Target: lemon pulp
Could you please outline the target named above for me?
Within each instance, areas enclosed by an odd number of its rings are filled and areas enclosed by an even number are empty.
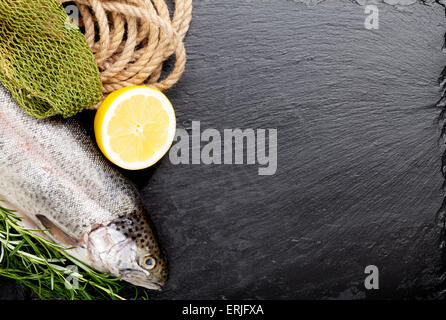
[[[171,104],[165,95],[153,88],[139,86],[123,88],[113,93],[106,98],[99,108],[95,118],[95,133],[98,146],[107,158],[120,167],[131,170],[143,169],[152,165],[165,155],[172,143],[174,137],[176,124],[175,114]]]

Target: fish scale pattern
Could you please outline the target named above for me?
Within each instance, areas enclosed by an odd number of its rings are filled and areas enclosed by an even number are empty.
[[[0,80],[11,92],[13,96],[23,109],[30,115],[36,118],[45,118],[56,115],[71,117],[79,112],[100,102],[102,98],[102,85],[96,62],[83,34],[79,30],[69,19],[64,9],[58,0],[0,0]]]

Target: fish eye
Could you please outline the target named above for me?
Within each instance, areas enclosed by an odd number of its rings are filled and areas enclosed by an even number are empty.
[[[153,256],[149,255],[145,256],[144,256],[142,260],[142,266],[146,269],[151,270],[155,268],[156,264],[156,260]]]

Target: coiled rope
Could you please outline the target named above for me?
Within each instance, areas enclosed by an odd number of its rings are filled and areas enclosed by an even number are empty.
[[[61,0],[62,3],[75,2],[80,12],[79,25],[84,27],[86,40],[93,52],[101,74],[104,96],[123,87],[138,85],[148,85],[162,91],[168,89],[178,81],[184,72],[186,61],[186,53],[183,40],[189,28],[192,15],[192,0],[176,0],[174,13],[171,19],[169,9],[164,0]],[[164,79],[160,80],[163,68],[163,63],[174,54],[176,58],[175,67]]]

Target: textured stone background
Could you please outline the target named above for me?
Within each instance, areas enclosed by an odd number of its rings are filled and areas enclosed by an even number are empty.
[[[278,128],[278,170],[275,176],[257,176],[257,166],[199,165],[172,165],[167,157],[154,169],[129,175],[140,187],[169,256],[171,277],[165,291],[151,295],[159,299],[284,298],[368,298],[435,297],[441,289],[441,252],[439,248],[440,228],[435,215],[443,199],[441,189],[439,130],[434,120],[440,112],[433,106],[441,95],[437,79],[446,63],[446,56],[442,51],[446,24],[444,8],[439,5],[415,5],[401,8],[380,4],[380,30],[371,31],[364,28],[364,7],[349,1],[326,1],[310,7],[295,1],[242,1],[236,0],[214,1],[196,0],[194,17],[186,43],[189,58],[186,72],[180,83],[167,92],[177,111],[178,127],[190,128],[191,121],[201,121],[202,128]],[[364,268],[371,263],[381,270],[380,290],[372,293],[363,290]],[[11,282],[0,280],[0,298],[22,298],[27,296]],[[90,121],[91,117],[83,115],[84,121]]]

